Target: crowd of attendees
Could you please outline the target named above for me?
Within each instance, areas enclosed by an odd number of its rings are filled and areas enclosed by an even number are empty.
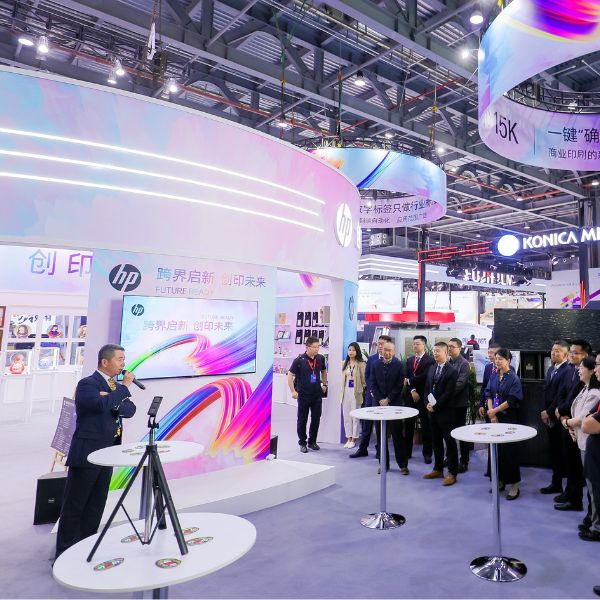
[[[469,444],[456,441],[451,435],[452,430],[466,424],[471,403],[470,364],[463,355],[465,349],[460,339],[454,337],[447,342],[437,342],[429,354],[425,335],[416,335],[413,339],[413,355],[405,360],[398,359],[393,339],[383,334],[377,341],[377,351],[364,361],[357,343],[351,344],[342,367],[344,375],[342,399],[347,448],[355,448],[350,458],[367,457],[374,422],[358,421],[350,416],[350,411],[359,406],[413,405],[419,411],[418,418],[388,422],[396,462],[402,475],[409,475],[415,425],[418,419],[421,433],[423,460],[433,468],[424,475],[424,479],[440,479],[443,486],[456,485],[459,475],[469,468]],[[547,428],[552,477],[550,483],[538,491],[553,496],[556,511],[584,511],[584,494],[587,498],[587,511],[579,527],[579,538],[589,541],[600,541],[600,355],[595,357],[588,341],[556,341],[551,348],[551,367],[546,371],[539,427]],[[478,418],[493,423],[520,423],[520,406],[524,400],[521,382],[511,363],[512,356],[509,350],[492,343],[488,349],[489,362],[485,366],[479,398]],[[519,498],[521,477],[518,444],[499,444],[498,464],[500,490],[506,489],[506,500],[513,501]],[[379,458],[379,438],[376,445],[376,457]],[[390,453],[385,466],[389,469]],[[379,437],[379,427],[374,428]]]

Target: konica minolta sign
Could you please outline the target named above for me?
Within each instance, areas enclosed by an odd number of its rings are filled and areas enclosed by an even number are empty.
[[[596,242],[600,241],[600,227],[591,227],[579,229],[571,229],[557,232],[528,236],[519,237],[512,234],[508,234],[501,237],[496,244],[498,254],[505,256],[512,256],[523,250],[535,250],[568,245],[576,245],[584,243]]]

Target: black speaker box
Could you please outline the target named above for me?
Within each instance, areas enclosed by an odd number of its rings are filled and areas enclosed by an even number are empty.
[[[54,523],[59,519],[67,477],[67,471],[53,472],[40,476],[37,481],[37,486],[33,525],[41,524]]]
[[[278,435],[272,435],[270,439],[270,449],[269,453],[273,455],[276,459],[277,455]]]

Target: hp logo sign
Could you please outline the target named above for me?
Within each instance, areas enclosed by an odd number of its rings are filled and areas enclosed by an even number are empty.
[[[339,244],[343,247],[348,247],[351,242],[353,231],[352,215],[351,214],[350,208],[347,204],[343,203],[337,209],[335,226],[336,230],[336,237]]]
[[[142,277],[138,268],[130,264],[121,264],[116,266],[110,271],[109,280],[110,285],[115,289],[124,293],[135,289],[140,285]]]
[[[135,316],[140,316],[144,314],[144,309],[143,305],[137,303],[133,305],[131,309],[131,313]]]

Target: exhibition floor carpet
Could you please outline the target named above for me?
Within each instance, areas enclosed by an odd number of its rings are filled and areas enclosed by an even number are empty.
[[[492,553],[491,499],[482,456],[474,454],[469,472],[460,476],[457,485],[444,489],[439,480],[425,481],[421,477],[427,470],[416,446],[409,477],[402,476],[394,466],[388,477],[388,510],[401,513],[408,519],[405,526],[391,531],[373,531],[360,526],[360,516],[378,509],[379,481],[374,457],[350,460],[342,447],[322,443],[322,451],[301,455],[295,439],[295,408],[275,403],[273,410],[273,432],[279,435],[279,457],[336,466],[336,486],[276,507],[246,515],[259,531],[256,545],[245,557],[226,568],[201,579],[169,588],[172,598],[593,598],[592,586],[600,583],[600,574],[597,569],[600,544],[582,541],[577,538],[577,525],[584,513],[554,511],[551,497],[539,495],[538,488],[549,483],[547,471],[524,468],[521,497],[514,502],[501,502],[504,552],[525,562],[529,571],[524,579],[511,583],[492,583],[476,578],[467,567],[473,558]],[[27,427],[40,427],[39,441],[20,442],[19,426],[3,427],[3,447],[8,450],[0,467],[4,491],[0,496],[2,564],[0,571],[0,596],[10,598],[73,598],[85,595],[61,587],[53,580],[49,560],[51,526],[31,526],[35,491],[35,474],[45,472],[49,466],[42,458],[48,457],[46,420],[41,416]]]

